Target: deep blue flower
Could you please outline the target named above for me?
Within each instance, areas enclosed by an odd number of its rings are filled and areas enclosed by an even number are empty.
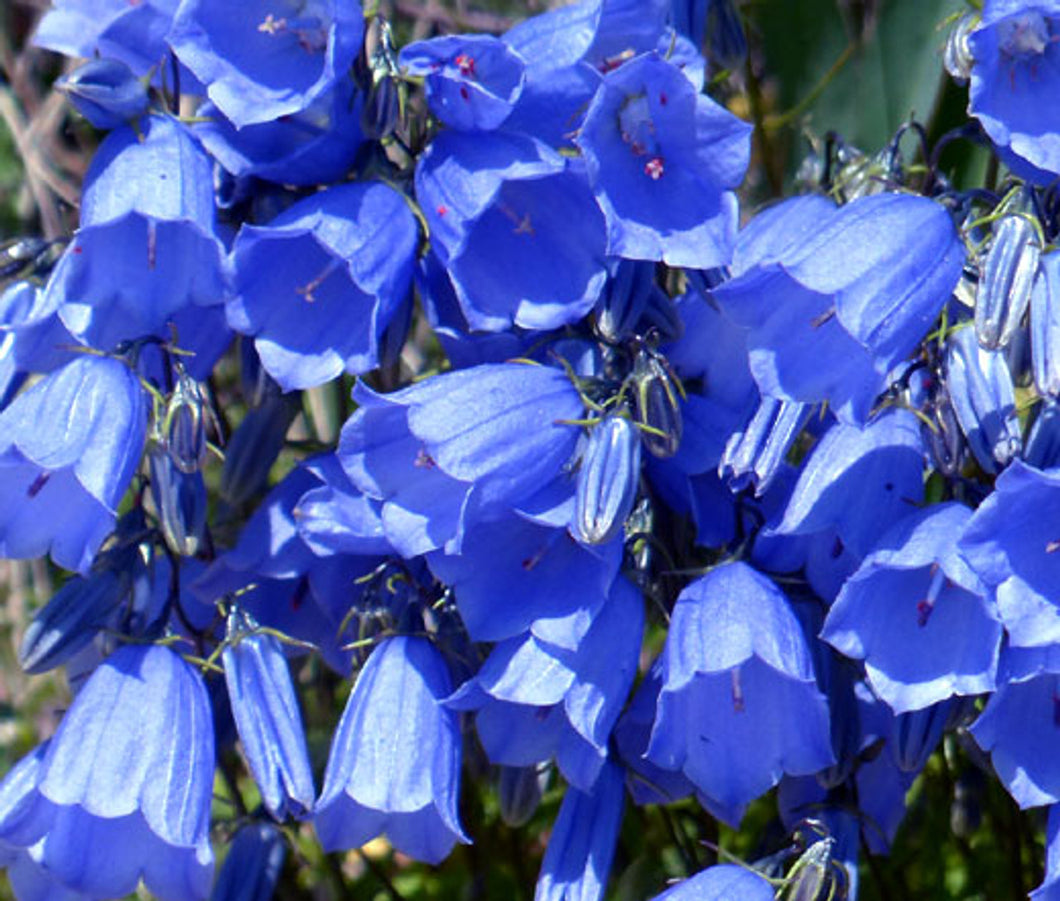
[[[410,289],[418,232],[414,217],[400,194],[383,183],[357,183],[337,186],[315,194],[289,208],[268,226],[243,226],[232,250],[233,292],[226,305],[227,319],[235,330],[253,337],[264,367],[284,390],[309,387],[329,381],[344,372],[363,373],[377,366],[380,335]]]
[[[914,348],[947,301],[960,276],[965,252],[947,210],[931,200],[911,195],[887,193],[865,197],[836,209],[817,196],[788,200],[758,216],[740,233],[733,264],[733,277],[712,290],[724,313],[746,328],[751,371],[763,395],[782,400],[812,403],[827,401],[841,421],[864,422],[890,371]]]
[[[179,0],[141,0],[133,4],[125,0],[56,0],[42,18],[33,39],[36,45],[72,57],[90,59],[100,57],[117,59],[128,65],[137,75],[144,76],[169,52],[165,41]],[[195,89],[194,80],[189,77],[183,80],[186,88]]]
[[[287,662],[279,642],[273,635],[253,634],[258,624],[242,610],[235,609],[229,614],[227,638],[229,642],[222,653],[229,701],[249,768],[260,790],[265,808],[279,821],[289,814],[297,818],[307,817],[312,808],[316,794],[299,706]]]
[[[881,533],[893,523],[912,512],[923,497],[924,452],[919,424],[914,414],[902,409],[889,409],[863,427],[836,422],[824,435],[805,462],[780,523],[768,530],[766,534],[785,535],[811,534],[833,529],[843,543],[860,557],[870,551]]]
[[[1056,524],[1060,515],[1060,470],[1039,471],[1016,460],[997,479],[994,492],[981,504],[969,522],[960,541],[960,550],[976,573],[996,597],[999,614],[1012,647],[1044,647],[1060,641],[1060,590],[1060,558],[1055,552],[1058,545]]]
[[[424,76],[427,102],[430,109],[444,123],[455,128],[469,130],[489,130],[499,127],[509,115],[523,88],[525,62],[510,46],[498,38],[486,35],[449,35],[426,41],[419,41],[402,48],[399,61],[413,75]]]
[[[624,787],[622,770],[616,763],[607,761],[590,793],[570,787],[565,795],[551,833],[535,891],[535,901],[599,901],[603,898],[613,858],[624,807]]]
[[[209,823],[214,767],[214,735],[209,699],[201,676],[175,652],[163,646],[125,645],[108,658],[88,679],[51,740],[15,768],[0,787],[0,841],[25,848],[40,842],[40,863],[68,888],[99,898],[123,896],[134,890],[141,879],[151,892],[169,901],[206,898],[212,881],[213,855],[209,842]]]
[[[529,635],[497,644],[475,678],[464,684],[447,704],[457,710],[475,710],[478,735],[492,762],[511,766],[526,766],[556,756],[561,772],[573,786],[589,792],[608,756],[608,741],[636,673],[644,622],[643,601],[634,587],[624,579],[617,580],[608,601],[596,615],[588,632],[574,651],[551,646]]]
[[[977,744],[990,755],[995,772],[1010,794],[1021,808],[1055,804],[1060,800],[1060,763],[1055,752],[1058,729],[1056,710],[1060,687],[1060,665],[1054,648],[1009,648],[1003,653],[999,674],[999,686],[970,730]]]
[[[240,179],[258,178],[286,185],[316,185],[340,180],[352,166],[363,139],[360,118],[362,106],[352,82],[340,81],[335,87],[317,98],[305,109],[278,119],[238,128],[218,113],[212,103],[207,102],[198,110],[198,116],[208,120],[193,125],[192,130],[196,137],[225,170]]]
[[[733,864],[720,864],[706,869],[654,897],[653,901],[772,901],[775,892],[771,883],[752,869]]]
[[[740,185],[749,161],[751,127],[700,93],[679,69],[656,54],[647,54],[622,65],[606,75],[589,108],[576,142],[585,156],[590,184],[607,220],[609,254],[637,259],[664,260],[671,265],[703,268],[728,264],[736,238],[737,204],[733,190]]]
[[[267,901],[273,897],[282,870],[287,849],[284,834],[276,827],[266,822],[250,822],[239,829],[231,840],[229,849],[211,895],[211,901]]]
[[[473,641],[498,641],[513,638],[528,630],[543,641],[568,649],[575,649],[606,598],[623,559],[621,539],[592,549],[578,543],[566,528],[531,521],[526,516],[513,513],[476,524],[466,531],[460,554],[430,553],[426,559],[433,573],[455,590],[457,608]],[[502,596],[495,590],[498,584],[507,586]]]
[[[812,660],[800,625],[783,594],[771,581],[743,563],[722,564],[684,589],[674,608],[662,660],[663,684],[647,756],[656,765],[683,772],[696,786],[711,810],[728,822],[739,822],[745,805],[774,785],[783,774],[811,774],[835,762],[830,740],[827,701],[817,688]]]
[[[821,636],[848,657],[865,660],[867,678],[877,695],[899,713],[922,708],[955,695],[973,695],[993,691],[1002,631],[994,605],[983,596],[985,589],[956,550],[956,544],[972,512],[960,504],[942,504],[926,508],[896,524],[882,536],[855,574],[848,580],[828,613]]]
[[[968,112],[979,120],[1007,164],[1024,177],[1045,183],[1060,173],[1060,111],[1048,101],[1060,86],[1060,50],[1056,38],[1060,33],[1060,4],[1055,0],[987,0],[983,7],[980,25],[967,37],[973,60],[971,71]]]
[[[128,126],[110,133],[99,148],[86,176],[80,211],[80,226],[46,285],[46,306],[57,311],[65,326],[78,340],[108,351],[120,342],[152,335],[170,338],[169,323],[176,323],[181,347],[198,353],[188,359],[187,368],[196,378],[205,378],[228,341],[223,321],[223,246],[217,236],[211,160],[180,123],[168,118],[151,117],[145,120],[140,133]]]
[[[354,393],[360,408],[343,428],[337,455],[354,485],[370,497],[382,501],[383,530],[393,546],[409,557],[444,547],[451,552],[458,551],[465,524],[488,514],[496,515],[542,490],[560,475],[576,447],[579,430],[562,422],[582,417],[584,403],[564,372],[551,367],[511,363],[481,366],[444,374],[388,395],[375,394],[359,383]]]
[[[145,395],[135,375],[124,363],[108,358],[81,356],[22,393],[0,416],[0,532],[0,554],[23,559],[50,553],[55,562],[71,570],[87,571],[102,541],[114,526],[117,507],[138,465],[144,442],[146,422]]]
[[[1060,896],[1060,806],[1054,805],[1049,808],[1046,832],[1046,869],[1042,884],[1035,889],[1030,895],[1031,901],[1056,901]]]
[[[458,717],[441,704],[452,688],[445,660],[425,637],[398,636],[385,639],[375,648],[360,672],[332,741],[322,795],[317,803],[315,821],[317,832],[326,851],[355,848],[384,832],[396,849],[416,859],[436,864],[447,856],[457,841],[468,842],[459,822],[457,807],[461,758],[461,739]]]
[[[269,121],[302,111],[340,79],[344,77],[361,47],[364,31],[363,14],[359,4],[326,0],[278,0],[250,0],[236,5],[200,0],[185,0],[179,5],[168,40],[177,56],[205,86],[210,100],[238,127]]]
[[[438,135],[416,166],[416,195],[430,229],[432,249],[447,265],[462,311],[472,329],[495,331],[517,326],[533,329],[550,329],[578,321],[593,307],[606,281],[604,221],[577,161],[569,160],[534,139],[511,134],[482,134],[451,131]]]

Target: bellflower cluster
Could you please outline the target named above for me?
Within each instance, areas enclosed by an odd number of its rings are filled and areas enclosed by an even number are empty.
[[[535,899],[857,899],[859,855],[887,853],[905,816],[908,791],[942,744],[949,781],[998,779],[1019,808],[1049,806],[1048,875],[1035,897],[1050,898],[1060,877],[1060,772],[1056,708],[1060,666],[1060,122],[1056,102],[1060,2],[987,0],[956,24],[945,65],[970,84],[967,128],[1004,169],[981,187],[942,169],[928,131],[910,122],[875,156],[831,135],[800,168],[797,195],[765,202],[739,88],[759,50],[734,0],[586,0],[544,11],[493,35],[433,30],[402,47],[378,10],[348,0],[54,0],[35,33],[38,46],[84,60],[56,84],[98,132],[72,234],[0,244],[0,555],[63,578],[35,604],[17,659],[27,674],[63,669],[73,697],[51,734],[0,774],[0,861],[16,898],[94,901],[145,889],[163,899],[260,898],[313,881],[296,871],[371,844],[369,879],[414,865],[491,864],[507,828],[538,828]],[[708,819],[736,829],[773,808],[790,846],[745,868],[701,853]],[[680,851],[644,864],[627,799],[649,835],[657,814]],[[356,870],[354,854],[329,869],[338,883]],[[923,154],[907,158],[910,131],[923,136]]]

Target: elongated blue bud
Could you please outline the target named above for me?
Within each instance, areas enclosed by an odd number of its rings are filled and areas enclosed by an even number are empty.
[[[632,377],[634,389],[633,395],[635,419],[639,425],[647,427],[642,432],[642,439],[649,452],[660,458],[672,457],[679,448],[683,430],[678,388],[663,358],[649,351],[641,351],[637,356]]]
[[[756,496],[761,496],[769,486],[793,440],[800,430],[809,414],[808,405],[799,402],[785,401],[763,396],[751,420],[742,432],[734,433],[729,439],[719,465],[719,475],[735,492],[753,484]]]
[[[548,767],[530,766],[521,767],[501,766],[498,780],[498,790],[501,817],[506,824],[514,828],[521,827],[529,821],[539,806],[548,776]]]
[[[1026,215],[1012,214],[1003,217],[994,229],[993,242],[986,256],[976,298],[975,325],[980,345],[991,350],[1006,346],[1018,328],[1029,303],[1037,274],[1041,249],[1034,225]]]
[[[205,534],[208,508],[208,497],[202,473],[198,471],[186,472],[175,465],[172,456],[159,450],[154,450],[148,455],[151,481],[151,492],[162,532],[167,545],[176,555],[193,557],[198,551]]]
[[[175,466],[183,473],[192,473],[202,469],[208,450],[207,425],[212,417],[207,398],[198,383],[180,368],[175,387],[167,402],[162,424],[161,440]]]
[[[951,338],[946,361],[946,383],[956,417],[980,466],[987,472],[994,473],[1009,463],[1022,449],[1022,440],[1016,410],[1013,381],[1002,352],[985,350],[980,347],[972,330],[965,328],[957,331]]]
[[[639,484],[641,455],[639,430],[625,417],[614,416],[606,419],[591,430],[578,478],[575,511],[575,537],[587,544],[605,544],[620,533],[626,519],[632,510]]]
[[[228,643],[222,654],[231,708],[249,768],[260,789],[264,805],[275,818],[281,820],[290,815],[300,819],[309,815],[313,808],[315,791],[301,716],[288,665],[277,638],[263,634],[251,634],[258,624],[244,611],[233,610],[228,619]]]
[[[1047,398],[1040,408],[1027,437],[1022,458],[1024,462],[1039,469],[1047,469],[1060,465],[1060,405],[1052,398]]]
[[[210,897],[211,901],[268,901],[273,897],[286,855],[286,848],[283,836],[279,829],[269,823],[255,822],[243,826],[235,835]]]
[[[243,504],[266,486],[269,471],[281,451],[287,430],[300,409],[299,392],[285,395],[267,397],[261,406],[249,410],[229,441],[225,451],[225,459],[221,477],[221,494],[233,505]]]
[[[954,475],[960,470],[964,450],[966,443],[952,403],[947,392],[943,391],[932,402],[931,411],[934,428],[927,427],[923,429],[935,468],[946,477]]]
[[[951,698],[928,707],[899,715],[894,720],[889,744],[894,762],[899,769],[908,773],[916,773],[921,770],[937,746],[950,720],[957,702]]]
[[[618,259],[609,266],[609,277],[597,308],[597,329],[606,340],[616,342],[634,333],[637,323],[645,309],[654,283],[655,266],[653,262]]]
[[[46,672],[62,664],[89,643],[101,629],[106,626],[128,590],[128,581],[116,571],[107,569],[87,577],[75,576],[65,583],[37,613],[24,634],[19,651],[19,662],[25,672],[35,674]]]
[[[1053,397],[1060,396],[1060,251],[1055,251],[1041,256],[1038,276],[1035,282],[1030,301],[1030,334],[1034,384],[1042,395]]]
[[[54,82],[55,87],[67,95],[77,110],[95,127],[106,130],[117,128],[145,113],[148,106],[148,96],[145,84],[121,61],[111,58],[90,60]]]

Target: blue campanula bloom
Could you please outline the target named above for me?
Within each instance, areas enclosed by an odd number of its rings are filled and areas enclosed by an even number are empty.
[[[225,328],[220,304],[223,299],[223,247],[216,233],[211,160],[180,123],[168,118],[148,117],[139,133],[128,127],[113,131],[102,143],[89,168],[82,197],[80,226],[46,285],[46,306],[57,311],[65,326],[79,341],[107,351],[120,342],[155,335],[170,338],[169,323],[175,322],[185,350],[203,351],[188,359],[187,368],[196,378],[205,378],[224,347]],[[205,320],[208,333],[200,334]]]
[[[201,676],[175,652],[163,646],[126,645],[109,657],[88,679],[51,740],[15,768],[0,787],[0,842],[26,848],[43,842],[35,853],[51,875],[68,888],[98,898],[123,896],[133,891],[141,879],[151,892],[168,901],[206,898],[212,881],[213,857],[208,834],[214,767],[214,735],[209,699]]]
[[[737,204],[733,190],[740,185],[749,161],[751,127],[700,93],[680,70],[657,54],[646,54],[622,65],[604,76],[576,140],[585,156],[590,184],[607,220],[609,254],[637,259],[664,260],[670,265],[703,268],[728,264],[736,240]]]
[[[800,625],[783,594],[772,582],[743,563],[723,564],[685,588],[674,608],[662,660],[663,682],[647,757],[658,766],[683,772],[695,785],[712,811],[728,822],[738,822],[747,803],[773,786],[784,773],[799,775],[813,773],[835,762],[829,735],[827,701],[817,688],[812,660]]]
[[[597,548],[580,545],[565,527],[533,522],[524,515],[512,513],[473,525],[466,532],[459,554],[447,554],[440,551],[429,553],[426,560],[435,576],[455,590],[456,604],[468,633],[474,641],[503,641],[529,631],[538,639],[571,650],[575,649],[607,597],[622,561],[622,542],[619,538]],[[499,596],[496,585],[505,585],[505,591]]]
[[[538,493],[558,477],[572,456],[579,437],[578,429],[562,422],[582,417],[583,401],[562,369],[509,362],[450,372],[387,395],[378,395],[358,384],[354,395],[360,407],[343,428],[337,456],[354,484],[369,497],[382,501],[383,528],[391,544],[408,557],[441,548],[457,552],[466,524],[488,514],[497,515]]]
[[[956,544],[972,512],[962,505],[951,503],[926,507],[887,530],[840,592],[825,621],[821,636],[849,658],[864,660],[868,680],[877,695],[899,714],[927,706],[955,695],[973,695],[993,691],[1002,631],[995,608],[984,596],[984,587],[957,552]]]
[[[360,119],[362,106],[352,81],[341,81],[330,90],[317,98],[303,110],[275,120],[238,128],[218,113],[212,103],[206,102],[198,111],[198,116],[208,120],[192,125],[194,135],[227,172],[240,179],[254,177],[286,185],[308,186],[341,180],[352,166],[363,139]]]
[[[751,869],[733,864],[720,864],[706,869],[674,886],[653,899],[653,901],[772,901],[774,893],[771,883]]]
[[[984,3],[980,24],[967,38],[972,57],[968,112],[978,119],[1006,162],[1021,176],[1045,183],[1060,173],[1060,111],[1050,101],[1060,86],[1060,4],[1055,0],[988,0]]]
[[[145,395],[134,373],[123,363],[115,359],[81,356],[22,393],[0,416],[0,554],[23,559],[50,553],[55,562],[71,570],[87,571],[100,545],[115,523],[117,507],[140,461],[146,426]]]
[[[463,314],[472,329],[494,331],[507,329],[514,325],[531,329],[550,329],[578,321],[594,306],[606,281],[604,221],[577,161],[566,159],[537,140],[514,134],[450,132],[438,135],[416,166],[416,195],[430,229],[433,252],[447,265]]]
[[[167,39],[178,57],[206,87],[209,98],[237,128],[267,121],[302,111],[346,74],[361,47],[364,31],[363,15],[360,4],[343,0],[249,0],[237,3],[208,0],[182,0]]]
[[[993,493],[981,504],[969,522],[960,541],[959,549],[981,580],[994,594],[1002,623],[1005,627],[1010,645],[1017,648],[1046,647],[1060,640],[1060,558],[1055,552],[1060,545],[1056,531],[1057,518],[1060,514],[1060,470],[1037,470],[1016,459],[997,479]]]
[[[687,797],[693,793],[695,787],[682,773],[656,766],[645,754],[649,743],[662,683],[662,659],[658,657],[645,676],[615,728],[614,737],[619,755],[628,769],[627,786],[631,796],[637,805],[654,804],[665,804]]]
[[[574,787],[590,792],[608,756],[608,741],[636,673],[644,622],[643,601],[633,585],[622,578],[614,584],[610,597],[575,650],[567,650],[549,645],[529,635],[497,644],[476,676],[460,688],[447,704],[457,710],[476,710],[476,726],[481,742],[492,762],[512,766],[527,766],[556,756],[561,772]]]
[[[1056,901],[1060,896],[1060,806],[1054,805],[1049,808],[1046,832],[1046,870],[1042,885],[1038,886],[1030,895],[1031,901]]]
[[[521,93],[525,79],[523,59],[507,44],[498,38],[486,35],[449,35],[407,45],[401,50],[400,61],[411,74],[425,77],[426,98],[429,108],[441,121],[450,127],[467,130],[489,130],[499,127],[511,112]]]
[[[248,765],[259,787],[265,807],[279,821],[289,814],[297,818],[307,817],[312,808],[316,794],[299,706],[287,662],[279,642],[273,635],[252,634],[258,623],[242,611],[234,608],[228,619],[228,644],[222,653],[229,701]]]
[[[904,409],[889,409],[863,427],[836,423],[825,433],[804,464],[781,521],[766,532],[771,535],[813,534],[833,528],[840,540],[859,557],[870,551],[881,533],[893,523],[914,511],[923,498],[924,451],[919,423],[914,414]]]
[[[624,786],[622,768],[608,760],[590,792],[583,792],[573,787],[568,788],[553,826],[535,890],[534,901],[599,901],[603,898],[613,858],[624,806]]]
[[[232,250],[233,291],[225,307],[229,323],[238,331],[253,337],[264,367],[284,390],[309,387],[327,382],[344,372],[363,373],[378,365],[379,337],[410,289],[418,232],[414,217],[400,194],[383,183],[357,183],[337,186],[315,194],[289,208],[267,226],[243,226]]]
[[[1060,763],[1055,752],[1060,726],[1057,720],[1057,699],[1060,695],[1060,664],[1054,647],[1046,648],[1009,648],[1003,653],[999,671],[999,686],[970,730],[980,748],[989,753],[995,772],[1010,794],[1021,808],[1060,803]]]
[[[761,214],[739,235],[731,279],[713,289],[713,297],[727,315],[746,329],[751,371],[762,394],[780,400],[813,403],[827,401],[841,421],[864,422],[889,373],[914,347],[927,331],[959,280],[965,252],[947,210],[923,197],[886,193],[859,199],[836,209],[820,198],[795,198]]]
[[[384,832],[396,849],[416,859],[436,864],[446,857],[456,841],[469,842],[459,823],[457,807],[461,759],[461,739],[458,717],[441,704],[452,688],[445,659],[425,637],[395,636],[380,641],[360,671],[332,741],[323,791],[316,808],[315,828],[326,851],[358,847]]]
[[[138,75],[144,75],[164,57],[168,50],[165,41],[179,0],[141,0],[133,4],[125,0],[56,0],[41,20],[33,39],[36,45],[68,56],[90,59],[97,56],[117,59],[125,63]]]

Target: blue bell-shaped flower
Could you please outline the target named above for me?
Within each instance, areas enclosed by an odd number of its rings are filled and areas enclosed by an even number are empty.
[[[254,634],[257,623],[246,613],[234,608],[228,618],[227,644],[222,654],[231,709],[249,768],[261,791],[262,801],[269,813],[279,821],[290,815],[300,819],[309,816],[316,794],[299,706],[287,663],[278,640],[269,634]]]
[[[742,562],[719,565],[683,590],[674,608],[662,660],[663,682],[647,756],[657,766],[681,771],[697,786],[709,808],[728,822],[739,822],[745,805],[777,783],[783,773],[804,776],[835,763],[830,739],[827,701],[817,688],[812,661],[801,627],[782,592],[769,580]]]
[[[50,553],[56,564],[86,573],[105,536],[113,529],[119,503],[139,463],[145,437],[146,415],[144,392],[133,372],[119,360],[82,355],[25,391],[0,414],[0,555],[24,559]]]
[[[27,848],[40,842],[40,863],[67,888],[98,898],[121,897],[133,891],[141,879],[149,890],[166,901],[207,898],[212,880],[213,856],[209,841],[209,822],[215,760],[212,713],[205,685],[199,673],[168,647],[148,645],[126,645],[107,658],[85,683],[51,741],[21,763],[0,786],[0,842]]]
[[[452,691],[446,661],[426,638],[397,635],[383,640],[374,650],[359,673],[332,741],[323,791],[315,810],[316,831],[326,851],[358,847],[384,832],[396,849],[418,860],[437,863],[444,859],[457,841],[469,842],[459,822],[457,807],[461,758],[461,739],[458,717],[440,703]]]

